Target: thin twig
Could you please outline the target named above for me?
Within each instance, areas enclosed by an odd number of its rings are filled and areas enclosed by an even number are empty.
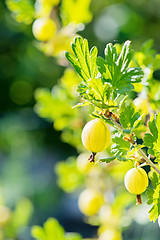
[[[111,117],[108,119],[112,121],[112,124],[113,122],[115,126],[116,124],[116,126],[122,134],[124,131],[123,127],[118,123]]]
[[[139,148],[138,153],[145,159],[146,163],[148,163],[159,175],[160,173],[160,171],[156,166],[146,155],[141,148],[140,150]]]

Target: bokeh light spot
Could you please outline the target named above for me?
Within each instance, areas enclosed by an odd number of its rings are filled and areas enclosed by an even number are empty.
[[[119,32],[119,28],[117,23],[111,16],[103,15],[99,17],[95,23],[94,28],[96,36],[102,41],[104,42],[109,41],[110,41],[116,38]]]
[[[17,104],[21,105],[29,103],[31,101],[33,94],[33,92],[31,84],[25,81],[16,81],[11,85],[10,90],[10,97],[14,103],[15,102]]]

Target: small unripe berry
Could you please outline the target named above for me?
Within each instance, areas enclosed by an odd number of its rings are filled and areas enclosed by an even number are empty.
[[[107,126],[102,120],[98,119],[96,119],[89,121],[84,127],[82,133],[82,142],[86,149],[94,153],[100,152],[105,150],[108,146],[110,142],[110,138],[111,138],[110,132]]]
[[[47,41],[51,39],[55,34],[56,30],[56,26],[55,22],[51,19],[47,17],[43,17],[38,19],[33,23],[32,32],[33,30],[33,34],[37,40],[43,41]]]
[[[148,178],[147,174],[145,170],[141,168],[132,168],[126,173],[124,181],[126,189],[131,193],[134,194],[139,195],[145,191],[148,185]]]
[[[92,216],[98,213],[98,212],[104,203],[104,199],[103,194],[98,191],[94,189],[85,189],[80,195],[78,201],[78,205],[81,212],[87,216]]]

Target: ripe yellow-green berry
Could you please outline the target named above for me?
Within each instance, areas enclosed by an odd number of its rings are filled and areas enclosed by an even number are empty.
[[[94,153],[100,152],[105,150],[108,146],[110,142],[110,138],[111,138],[110,132],[107,126],[102,120],[98,119],[96,119],[89,121],[84,127],[82,133],[82,142],[86,149]]]
[[[51,39],[55,34],[56,30],[56,26],[55,22],[51,19],[47,17],[43,17],[38,19],[33,23],[32,32],[33,30],[33,34],[37,40],[43,41],[47,41]]]
[[[78,201],[78,205],[81,212],[87,216],[92,216],[98,213],[98,212],[104,203],[104,199],[103,194],[98,191],[94,189],[88,189],[90,188],[86,189],[80,194]]]
[[[126,173],[124,181],[126,189],[131,193],[134,194],[139,195],[145,191],[148,185],[148,178],[147,174],[145,170],[141,168],[132,168]]]

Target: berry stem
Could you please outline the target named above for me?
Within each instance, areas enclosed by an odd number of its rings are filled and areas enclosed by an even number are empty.
[[[90,162],[95,162],[95,159],[96,153],[93,153],[93,151],[88,159],[89,162],[92,163]]]
[[[137,195],[137,201],[136,205],[138,205],[142,204],[142,202],[141,195]]]

